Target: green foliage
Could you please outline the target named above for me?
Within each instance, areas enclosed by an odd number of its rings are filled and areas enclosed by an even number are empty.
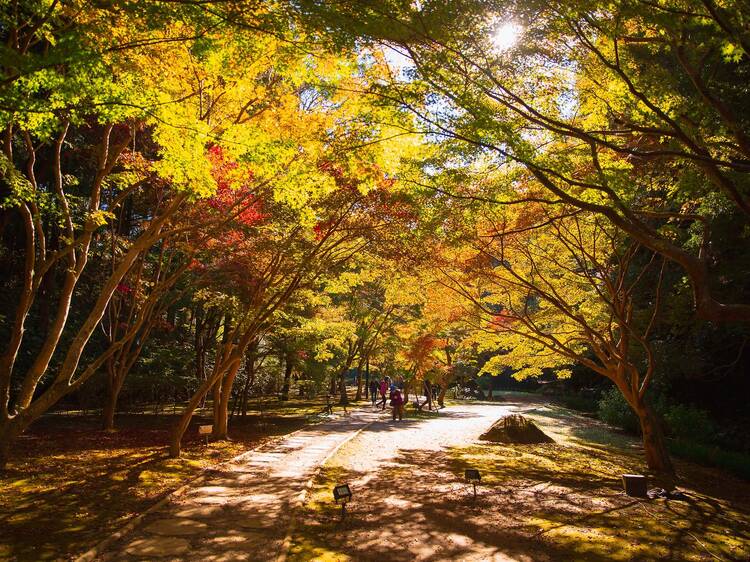
[[[718,429],[716,425],[710,418],[708,412],[694,407],[682,404],[675,404],[667,408],[663,415],[664,421],[666,422],[669,434],[681,440],[703,443],[708,443],[715,438]]]
[[[618,389],[614,387],[606,391],[598,403],[598,416],[605,422],[609,424],[636,433],[639,429],[639,423],[637,418],[632,410]]]
[[[723,450],[715,446],[690,440],[676,439],[668,441],[668,447],[671,453],[681,458],[706,466],[714,466],[732,473],[747,480],[750,480],[750,455],[739,452]]]

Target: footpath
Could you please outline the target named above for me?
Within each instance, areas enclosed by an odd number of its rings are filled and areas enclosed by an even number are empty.
[[[382,415],[368,410],[353,410],[351,414],[336,418],[297,432],[287,438],[249,452],[216,470],[211,471],[184,492],[145,517],[138,527],[113,544],[98,557],[101,561],[178,560],[210,562],[283,559],[294,512],[309,481],[318,469],[340,446]]]

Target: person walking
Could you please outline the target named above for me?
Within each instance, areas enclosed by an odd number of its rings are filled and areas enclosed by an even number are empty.
[[[390,393],[390,404],[392,407],[392,419],[394,422],[398,416],[398,421],[402,421],[403,417],[404,401],[400,389],[394,386]]]
[[[388,384],[388,377],[386,377],[380,381],[379,392],[381,396],[382,402],[382,410],[385,410],[386,404],[386,397],[389,385]]]
[[[370,390],[370,397],[372,402],[372,406],[375,407],[377,401],[377,397],[380,386],[379,382],[373,378],[370,383],[369,392]]]

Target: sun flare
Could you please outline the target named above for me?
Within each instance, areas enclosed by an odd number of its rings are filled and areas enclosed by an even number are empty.
[[[510,22],[504,22],[498,26],[492,36],[492,43],[495,51],[499,52],[503,52],[508,50],[515,46],[523,30],[522,26],[512,21]]]

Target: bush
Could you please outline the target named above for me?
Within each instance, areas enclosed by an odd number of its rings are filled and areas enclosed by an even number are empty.
[[[560,397],[560,401],[566,408],[584,412],[595,412],[598,410],[599,402],[596,398],[579,394],[566,394]]]
[[[668,441],[668,448],[671,453],[676,456],[706,466],[714,466],[728,471],[742,478],[750,480],[750,455],[738,452],[728,451],[724,451],[708,445],[689,441],[685,441],[678,439]]]
[[[600,419],[609,424],[633,432],[638,432],[640,428],[640,424],[636,416],[618,389],[613,387],[605,391],[598,403],[598,415]]]
[[[683,440],[704,443],[713,441],[717,433],[718,429],[714,422],[710,419],[707,412],[693,407],[680,404],[669,406],[664,413],[664,419],[669,430],[670,435]]]

